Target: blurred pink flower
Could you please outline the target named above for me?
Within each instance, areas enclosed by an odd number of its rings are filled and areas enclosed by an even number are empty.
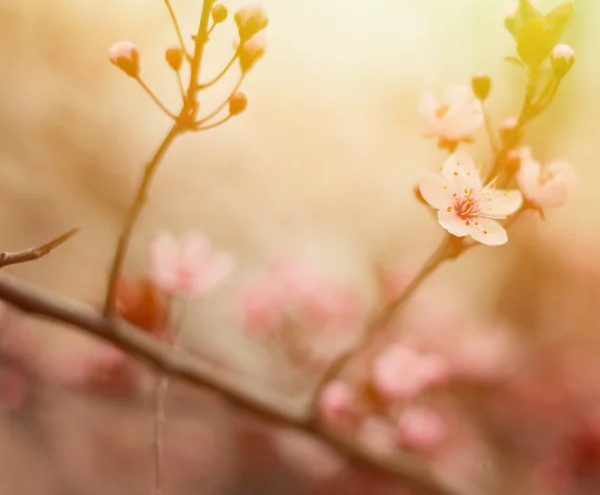
[[[330,423],[339,425],[345,422],[352,406],[353,394],[348,385],[340,380],[336,380],[329,383],[324,389],[320,397],[319,405],[321,413],[325,420]]]
[[[455,143],[471,139],[473,134],[483,125],[483,115],[480,102],[476,100],[470,89],[465,86],[455,86],[447,89],[444,93],[441,101],[429,94],[422,97],[419,108],[419,112],[424,124],[426,137],[435,137],[444,141]]]
[[[198,233],[190,233],[184,236],[178,243],[169,233],[159,232],[150,243],[150,255],[151,275],[156,285],[164,292],[170,294],[177,294],[188,297],[202,295],[212,290],[228,276],[233,268],[233,259],[228,253],[214,253],[210,242],[206,237]]]
[[[360,325],[360,319],[363,315],[362,306],[357,295],[352,290],[323,279],[314,270],[302,263],[294,260],[289,260],[275,266],[262,281],[250,287],[244,292],[242,302],[242,317],[245,328],[254,333],[269,333],[283,330],[286,325],[295,325],[310,331],[321,331],[331,334],[342,332],[346,333]]]
[[[443,382],[448,375],[448,369],[444,360],[438,355],[421,353],[411,348],[397,344],[393,344],[384,350],[373,362],[372,376],[373,386],[380,395],[389,400],[406,400],[414,397],[429,386]]]
[[[521,165],[517,176],[518,184],[525,198],[539,208],[556,208],[564,205],[570,196],[576,181],[576,177],[571,167],[567,162],[561,161],[552,162],[542,167],[539,162],[534,159],[530,148],[526,147],[520,150]]]
[[[425,407],[411,406],[403,411],[400,416],[397,425],[397,440],[400,445],[407,446],[417,449],[428,450],[436,447],[442,443],[446,435],[446,426],[437,412]]]
[[[487,245],[500,245],[507,242],[506,230],[495,220],[503,219],[517,211],[522,206],[522,197],[519,191],[496,190],[490,185],[484,186],[471,157],[464,152],[456,152],[448,158],[441,169],[441,174],[428,174],[420,181],[420,190],[427,203],[438,210],[438,220],[441,226],[450,233],[458,237],[470,236],[475,240]]]
[[[10,411],[18,409],[26,398],[29,388],[29,383],[27,378],[20,372],[10,367],[2,367],[0,370],[0,411]]]

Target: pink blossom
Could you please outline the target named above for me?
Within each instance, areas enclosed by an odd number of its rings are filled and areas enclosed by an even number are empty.
[[[426,202],[438,210],[438,220],[441,226],[451,234],[459,237],[470,236],[475,240],[487,245],[500,245],[507,242],[506,230],[496,221],[514,213],[522,206],[522,196],[518,190],[496,190],[490,185],[484,185],[470,156],[462,152],[456,152],[448,158],[441,169],[441,174],[429,174],[420,181],[420,190]]]
[[[476,100],[469,88],[465,86],[454,86],[445,91],[441,101],[429,94],[424,96],[420,103],[419,112],[424,124],[426,137],[435,137],[444,141],[455,143],[471,139],[473,134],[483,125],[483,115],[480,102]]]
[[[150,254],[151,274],[156,285],[167,294],[177,294],[188,297],[205,294],[213,289],[227,277],[233,268],[233,260],[231,256],[225,253],[215,253],[209,240],[203,235],[196,233],[190,233],[184,236],[178,243],[169,233],[161,232],[156,235],[150,245]]]
[[[373,384],[378,393],[390,400],[406,400],[412,398],[429,386],[440,383],[448,376],[448,369],[444,360],[437,355],[420,353],[413,349],[398,344],[394,344],[385,349],[373,362],[372,376]]]
[[[322,416],[329,422],[333,424],[338,424],[344,422],[350,410],[353,399],[353,395],[348,385],[338,379],[328,384],[324,389],[320,397],[319,404]]]
[[[576,177],[569,164],[563,161],[554,161],[542,167],[539,162],[534,159],[530,147],[525,147],[520,151],[521,165],[517,176],[518,184],[525,198],[531,203],[540,208],[556,208],[564,205],[568,199],[576,182]]]
[[[444,439],[446,435],[446,428],[442,419],[437,413],[430,409],[425,407],[412,406],[403,411],[397,423],[397,439],[400,444],[412,447],[417,449],[428,450],[438,446]]]
[[[119,68],[124,72],[131,77],[138,77],[139,73],[139,52],[136,46],[131,41],[119,41],[112,45],[109,51],[109,58],[110,62]]]
[[[284,329],[286,325],[297,326],[309,330],[318,330],[331,334],[339,332],[347,332],[358,325],[362,316],[362,306],[357,295],[350,289],[326,280],[305,264],[294,260],[288,260],[273,267],[261,281],[249,287],[244,293],[242,302],[243,320],[247,329],[254,332],[259,331],[269,333]]]

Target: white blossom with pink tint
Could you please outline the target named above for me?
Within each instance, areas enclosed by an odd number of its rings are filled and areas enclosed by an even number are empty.
[[[441,226],[451,234],[458,237],[470,236],[477,241],[487,245],[501,245],[508,241],[505,229],[497,221],[514,213],[522,206],[522,194],[516,190],[497,190],[490,184],[484,185],[480,177],[479,172],[470,156],[462,152],[457,152],[450,156],[443,165],[440,174],[427,174],[420,182],[420,190],[423,197],[428,204],[438,210],[438,220]]]
[[[446,426],[439,414],[429,408],[416,406],[412,406],[404,410],[400,416],[397,425],[397,440],[400,445],[422,450],[428,450],[437,447],[442,443],[446,436]]]
[[[136,46],[131,41],[119,41],[112,45],[109,51],[109,59],[111,63],[118,67],[131,77],[137,77],[139,74],[139,52]]]
[[[198,233],[190,233],[184,236],[178,241],[167,232],[159,232],[150,243],[150,255],[151,275],[156,285],[166,293],[189,297],[202,295],[212,290],[228,276],[232,270],[234,265],[232,257],[228,254],[215,252],[208,238]]]
[[[240,7],[234,14],[234,19],[238,28],[239,35],[242,40],[248,40],[267,27],[269,22],[268,16],[260,1],[251,1]]]
[[[405,400],[412,399],[424,389],[430,386],[441,383],[448,377],[448,368],[444,360],[439,355],[421,353],[409,347],[395,344],[385,349],[373,362],[372,375],[373,385],[378,393],[388,400]]]
[[[435,137],[444,141],[454,143],[471,140],[472,136],[482,125],[484,121],[480,103],[474,96],[471,90],[465,86],[455,86],[446,90],[440,100],[430,94],[424,96],[420,103],[419,112],[424,124],[426,137]]]
[[[555,161],[543,166],[533,158],[530,147],[525,147],[520,150],[521,165],[517,177],[518,184],[523,194],[528,201],[539,208],[556,208],[564,205],[569,198],[576,183],[576,177],[570,165],[563,161]]]
[[[319,408],[324,419],[328,422],[334,424],[341,424],[346,420],[351,408],[353,400],[353,395],[349,386],[345,383],[339,380],[335,380],[328,384],[324,389],[321,394],[319,402]]]

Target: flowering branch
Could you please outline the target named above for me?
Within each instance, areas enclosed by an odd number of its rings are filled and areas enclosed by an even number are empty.
[[[6,252],[0,253],[0,269],[10,265],[18,264],[36,260],[49,254],[55,249],[62,245],[81,230],[79,227],[71,229],[65,233],[51,241],[40,246],[16,252]]]
[[[115,345],[131,354],[140,358],[167,374],[216,393],[232,406],[260,417],[279,426],[300,431],[326,443],[346,458],[402,478],[407,483],[424,495],[486,495],[479,488],[471,486],[450,487],[440,480],[421,462],[409,456],[399,456],[394,460],[371,455],[354,442],[325,428],[313,418],[310,410],[283,405],[282,397],[273,396],[258,398],[250,392],[250,383],[243,383],[239,376],[229,378],[218,374],[207,364],[200,361],[193,356],[172,347],[120,319],[109,317],[82,303],[36,287],[8,276],[0,276],[0,298],[17,308],[29,314],[67,324]]]

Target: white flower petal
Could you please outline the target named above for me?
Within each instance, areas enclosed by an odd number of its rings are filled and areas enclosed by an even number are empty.
[[[451,234],[458,237],[463,237],[469,235],[470,231],[469,226],[465,222],[465,220],[461,219],[454,211],[450,211],[450,212],[445,209],[440,209],[438,212],[438,220],[440,225],[447,231]]]
[[[458,105],[463,105],[468,103],[475,98],[469,87],[463,86],[458,85],[449,87],[444,91],[442,99],[443,103],[449,106]]]
[[[506,231],[499,223],[494,220],[486,218],[478,218],[475,222],[470,224],[468,228],[469,230],[469,235],[475,240],[486,245],[493,246],[505,244],[508,240]]]
[[[520,209],[523,203],[523,198],[521,192],[517,190],[490,190],[481,199],[480,204],[481,212],[481,216],[493,218],[505,218]]]
[[[538,191],[541,170],[539,162],[532,159],[530,151],[529,150],[525,152],[521,151],[521,163],[519,171],[517,175],[517,182],[524,196],[529,199],[533,199]]]
[[[442,209],[446,208],[452,204],[452,192],[448,187],[448,181],[440,175],[428,174],[419,182],[419,188],[424,200],[431,206],[438,209]]]
[[[177,276],[179,261],[179,248],[177,242],[171,234],[165,231],[161,231],[154,236],[149,245],[149,254],[150,274],[155,284],[163,290],[167,292],[173,291],[177,283]]]
[[[468,182],[473,187],[481,188],[481,180],[479,176],[479,172],[476,167],[471,157],[466,153],[459,150],[448,157],[445,162],[442,168],[442,175],[451,181],[458,177]]]

